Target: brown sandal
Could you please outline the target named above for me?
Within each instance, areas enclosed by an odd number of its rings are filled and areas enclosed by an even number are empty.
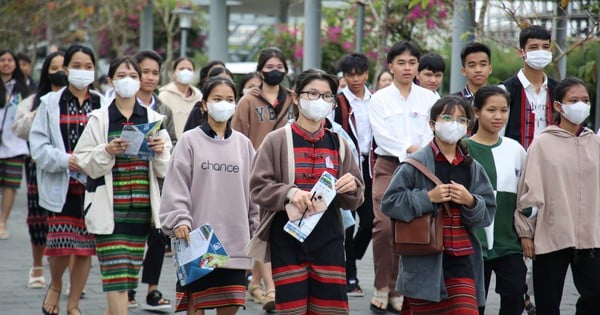
[[[275,297],[276,292],[273,288],[272,290],[267,290],[264,295],[262,302],[264,311],[270,313],[274,312],[276,308]]]
[[[54,288],[51,283],[47,291],[43,301],[42,309],[42,313],[45,315],[58,315],[59,313],[59,307],[61,290]],[[58,295],[58,296],[53,304],[51,304],[47,302],[48,294],[52,291],[59,294]],[[49,310],[46,309],[49,308]]]
[[[78,307],[74,307],[72,308],[67,311],[67,315],[80,315],[82,314],[80,309]],[[74,313],[75,312],[77,313]]]

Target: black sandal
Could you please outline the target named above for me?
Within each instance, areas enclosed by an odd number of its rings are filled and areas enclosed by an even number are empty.
[[[45,315],[57,315],[59,314],[58,309],[59,307],[61,290],[54,288],[51,283],[47,290],[46,294],[43,301],[42,309],[42,313]],[[56,293],[58,293],[58,297],[56,301],[54,304],[50,304],[50,303],[46,301],[48,297],[48,292],[49,294],[51,290],[52,291]],[[50,311],[46,310],[46,307],[50,307]]]
[[[163,298],[163,297],[162,293],[158,290],[154,290],[150,292],[149,292],[146,298],[146,305],[143,307],[147,310],[169,310],[172,308],[170,299]]]

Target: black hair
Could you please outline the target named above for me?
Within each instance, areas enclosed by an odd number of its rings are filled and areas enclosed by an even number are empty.
[[[16,80],[13,89],[13,94],[17,93],[21,95],[22,99],[29,95],[30,91],[19,65],[17,56],[13,52],[9,50],[0,50],[0,56],[7,54],[7,53],[11,55],[14,61],[15,65],[15,69],[12,74],[12,79]],[[0,81],[0,108],[4,108],[6,104],[6,95],[7,91],[4,83]]]
[[[264,49],[260,52],[257,64],[257,72],[262,72],[262,70],[267,62],[270,58],[274,57],[280,60],[283,64],[286,74],[288,71],[288,67],[286,59],[281,50],[275,47],[271,47]]]
[[[211,61],[210,61],[200,69],[199,73],[199,77],[198,86],[201,90],[203,85],[209,76],[209,72],[212,68],[217,67],[225,67],[225,63],[219,60],[213,60]]]
[[[184,132],[202,125],[208,120],[208,112],[202,107],[202,102],[206,103],[210,94],[214,88],[220,85],[226,85],[230,87],[235,95],[236,90],[234,82],[228,78],[218,77],[209,77],[202,88],[202,100],[195,103],[188,117],[184,126]]]
[[[156,61],[158,65],[160,72],[162,59],[161,57],[158,53],[152,50],[143,50],[134,54],[133,56],[136,60],[138,64],[138,65],[142,62],[147,59],[150,59]]]
[[[379,83],[379,80],[380,82],[382,76],[384,75],[382,74],[389,73],[393,78],[393,74],[387,69],[383,69],[377,76],[377,78],[376,82]]]
[[[51,53],[46,57],[44,61],[41,69],[39,82],[37,87],[36,94],[34,98],[32,107],[32,111],[38,108],[41,102],[40,98],[52,90],[52,86],[49,77],[49,68],[53,59],[59,56],[63,56],[64,58],[64,53],[61,51],[56,51]]]
[[[108,79],[107,75],[104,74],[102,75],[98,78],[98,84],[108,84]]]
[[[233,81],[234,79],[233,73],[228,69],[224,67],[215,67],[211,69],[208,74],[208,78],[219,76],[224,73]]]
[[[21,60],[26,62],[30,64],[31,64],[31,58],[26,54],[22,52],[21,52],[17,54],[17,61],[21,61]]]
[[[520,48],[524,49],[529,39],[551,40],[551,33],[545,28],[539,25],[531,25],[522,29],[519,36],[519,40]]]
[[[397,56],[402,54],[407,51],[418,60],[420,59],[420,50],[414,43],[406,41],[400,41],[392,46],[389,51],[387,55],[387,64],[392,63],[393,59]]]
[[[568,77],[558,82],[554,89],[554,100],[552,101],[558,102],[562,104],[564,98],[566,94],[572,87],[577,86],[581,86],[585,87],[586,91],[587,91],[588,95],[591,95],[590,90],[586,83],[582,80],[576,77]],[[558,112],[554,112],[554,118],[555,124],[560,124],[560,115]]]
[[[509,92],[505,91],[504,89],[494,85],[488,85],[480,88],[475,94],[473,100],[473,107],[478,109],[478,111],[482,109],[486,101],[489,97],[498,95],[504,97],[509,105],[510,102]]]
[[[446,114],[452,114],[455,108],[459,108],[463,110],[467,119],[472,122],[474,115],[470,103],[461,96],[453,95],[449,95],[441,98],[436,101],[432,106],[430,110],[430,120],[435,122],[438,116]],[[459,147],[465,156],[465,165],[470,165],[473,160],[469,153],[468,146],[461,140],[457,141],[457,146]]]
[[[243,89],[247,82],[253,78],[257,78],[262,81],[262,77],[256,72],[250,72],[243,76],[238,87],[238,97],[240,97],[240,99],[243,95]]]
[[[180,63],[185,60],[189,61],[192,65],[192,70],[196,69],[195,68],[195,65],[192,59],[191,59],[187,57],[181,57],[177,59],[176,59],[173,64],[172,70],[175,71],[179,63]]]
[[[434,53],[429,53],[424,55],[419,59],[419,63],[418,70],[419,72],[423,70],[429,70],[435,73],[440,72],[444,73],[446,65],[441,55]]]
[[[133,68],[138,74],[139,78],[141,78],[141,70],[137,61],[133,56],[129,55],[124,55],[126,56],[122,56],[114,58],[111,62],[109,68],[107,76],[112,79],[114,79],[113,78],[118,67],[122,64],[126,64],[126,65],[128,69]]]
[[[477,42],[473,42],[466,45],[462,50],[460,54],[460,55],[461,60],[463,68],[465,65],[466,57],[470,54],[481,52],[485,53],[488,57],[488,61],[491,65],[491,52],[489,47],[482,43]]]
[[[365,73],[369,71],[369,65],[367,56],[361,53],[353,53],[348,55],[343,56],[339,61],[338,67],[340,71],[344,74],[350,74],[354,73],[357,74],[361,74]]]
[[[89,47],[78,44],[72,44],[66,51],[64,55],[64,62],[63,66],[68,68],[68,66],[72,59],[75,53],[80,52],[84,53],[90,57],[93,65],[96,66],[95,57],[93,51]]]

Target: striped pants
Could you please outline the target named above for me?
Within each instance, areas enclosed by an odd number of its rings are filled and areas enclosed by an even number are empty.
[[[288,248],[286,252],[274,253],[272,245],[272,267],[276,290],[276,309],[278,314],[348,314],[349,310],[346,292],[346,283],[343,238],[332,241],[315,251],[308,253],[301,252],[300,246],[293,248]]]

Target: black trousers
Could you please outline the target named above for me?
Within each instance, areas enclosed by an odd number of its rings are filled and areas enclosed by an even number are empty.
[[[159,229],[150,229],[147,241],[148,246],[143,263],[142,278],[142,283],[153,285],[158,285],[160,276],[165,254],[165,247],[169,240]]]
[[[362,259],[367,249],[372,237],[373,221],[374,219],[372,197],[372,180],[369,174],[370,167],[368,158],[364,157],[362,164],[363,179],[365,184],[364,203],[352,214],[356,217],[357,213],[359,218],[358,225],[358,229],[355,235],[355,227],[353,226],[346,229],[345,240],[346,270],[346,279],[356,279],[357,275],[356,259]]]
[[[556,315],[560,314],[560,307],[566,273],[570,264],[572,273],[574,284],[580,296],[576,304],[576,315],[591,315],[600,313],[600,249],[590,249],[576,250],[571,248],[561,250],[536,256],[533,262],[533,279],[537,314],[544,315]]]
[[[494,272],[496,277],[496,285],[495,292],[500,295],[500,306],[499,315],[521,315],[525,306],[524,298],[526,291],[526,277],[527,269],[522,254],[512,254],[489,260],[484,260],[484,270],[485,292],[487,299],[491,278],[492,272]],[[482,315],[484,314],[485,307],[480,307],[478,312]]]

